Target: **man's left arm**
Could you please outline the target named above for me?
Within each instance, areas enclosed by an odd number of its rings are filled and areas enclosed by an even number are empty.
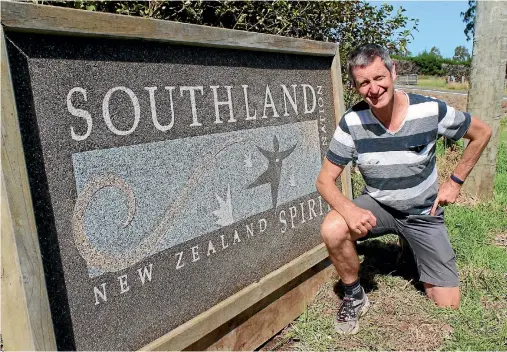
[[[490,139],[492,132],[489,126],[478,118],[472,116],[470,126],[463,138],[469,139],[469,142],[464,152],[460,161],[456,167],[452,175],[458,179],[457,182],[449,179],[442,184],[439,188],[438,194],[430,214],[434,215],[439,204],[444,205],[451,203],[455,203],[459,195],[462,186],[459,182],[459,180],[465,180],[477,162]]]

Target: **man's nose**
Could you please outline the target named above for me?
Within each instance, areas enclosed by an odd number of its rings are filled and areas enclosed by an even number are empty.
[[[370,94],[375,95],[377,95],[379,92],[379,87],[375,82],[371,82],[370,90]]]

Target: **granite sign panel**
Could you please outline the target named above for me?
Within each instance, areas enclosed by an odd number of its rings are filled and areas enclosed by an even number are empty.
[[[37,223],[56,332],[60,347],[84,350],[128,350],[140,348],[311,249],[320,243],[319,227],[329,208],[316,192],[315,181],[334,129],[330,67],[332,58],[195,47],[142,41],[77,38],[7,32],[7,44]]]

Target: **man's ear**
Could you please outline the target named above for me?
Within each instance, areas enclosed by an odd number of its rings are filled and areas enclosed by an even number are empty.
[[[394,61],[392,63],[392,69],[391,73],[392,77],[392,80],[395,81],[397,77],[396,69]]]

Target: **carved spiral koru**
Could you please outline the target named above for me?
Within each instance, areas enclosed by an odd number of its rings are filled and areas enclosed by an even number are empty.
[[[228,141],[206,155],[199,166],[194,167],[189,178],[178,197],[167,208],[164,216],[151,233],[142,240],[136,248],[116,255],[106,253],[97,248],[89,241],[85,231],[85,218],[86,210],[95,193],[106,187],[115,187],[119,189],[125,194],[127,201],[127,216],[125,220],[119,227],[126,228],[133,220],[136,210],[135,194],[126,181],[116,175],[108,174],[97,176],[87,183],[82,191],[78,196],[74,209],[72,223],[74,240],[78,251],[85,260],[89,266],[107,272],[115,272],[129,267],[142,260],[156,251],[158,242],[166,233],[173,223],[176,216],[187,201],[191,190],[195,188],[206,171],[211,170],[213,165],[217,160],[217,156],[229,146],[240,142],[243,138],[236,138]]]

